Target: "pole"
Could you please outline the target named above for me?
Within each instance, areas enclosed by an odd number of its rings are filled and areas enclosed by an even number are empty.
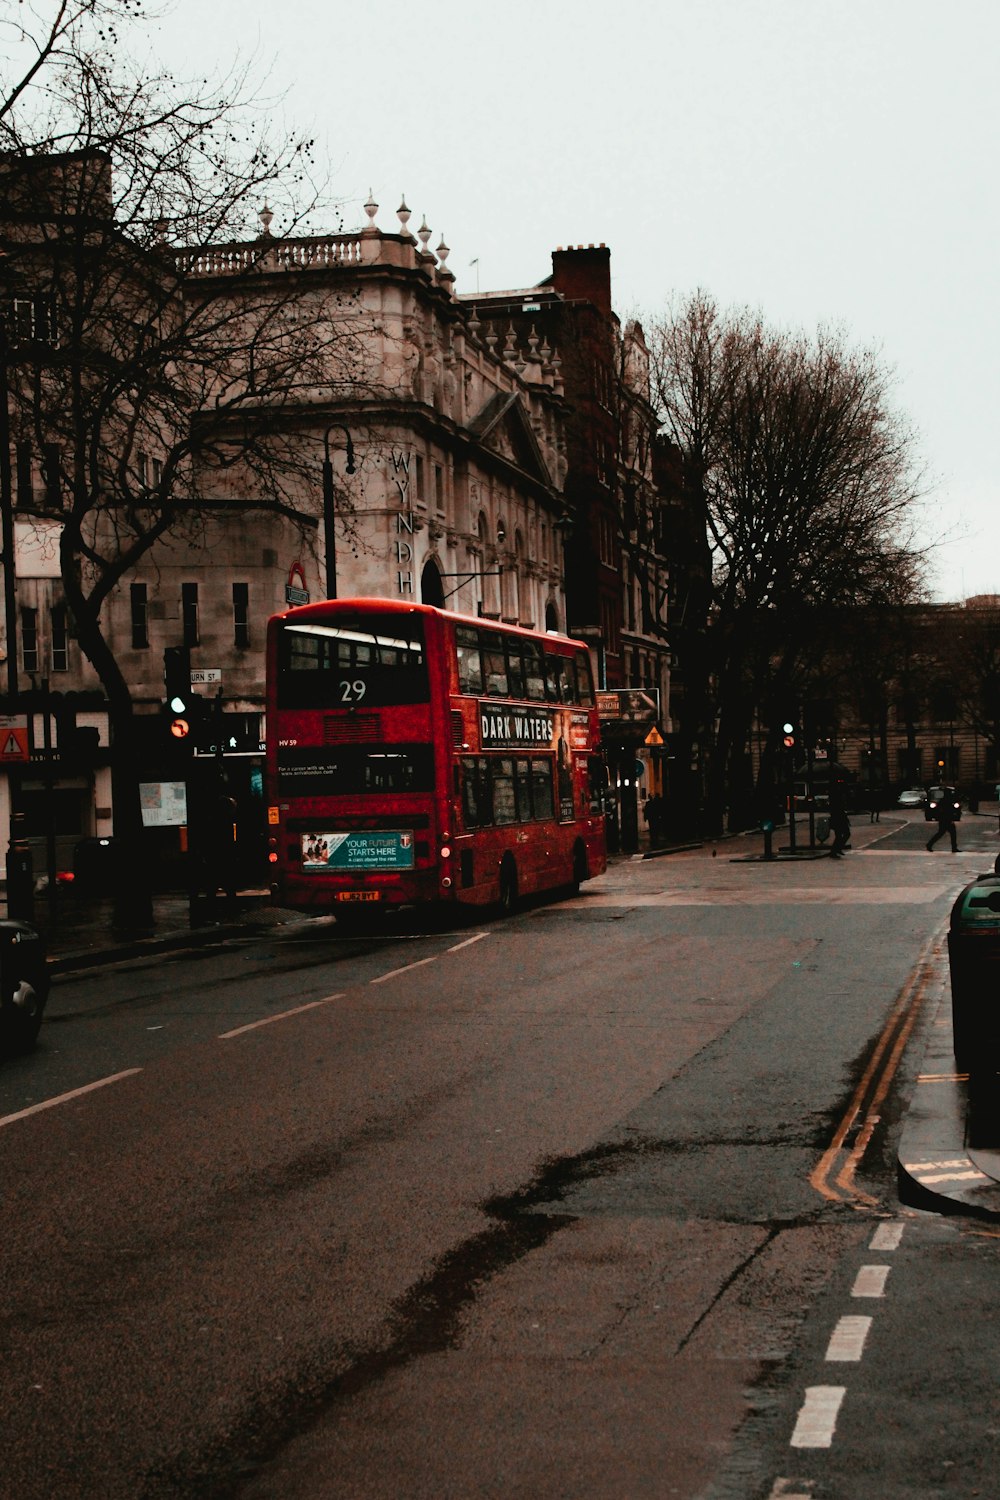
[[[335,534],[335,498],[333,480],[333,469],[329,447],[329,432],[324,435],[324,457],[322,469],[323,493],[324,535],[326,562],[326,593],[328,599],[335,599],[337,595],[336,541]]]
[[[10,447],[10,424],[8,402],[8,349],[5,316],[5,309],[0,308],[0,543],[2,547],[4,571],[4,615],[6,628],[7,672],[7,692],[12,701],[17,698],[18,680],[16,638],[16,607],[12,473]]]

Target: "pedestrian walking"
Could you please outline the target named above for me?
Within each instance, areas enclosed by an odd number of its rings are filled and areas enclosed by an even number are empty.
[[[662,841],[663,833],[663,817],[664,805],[662,797],[655,792],[652,796],[648,797],[643,810],[643,814],[648,826],[651,847],[659,847]]]
[[[938,798],[936,815],[938,826],[937,831],[927,843],[926,847],[929,852],[933,852],[934,846],[946,833],[950,837],[951,851],[955,853],[959,852],[957,842],[956,811],[955,806],[956,796],[953,788],[939,788],[941,794]]]
[[[830,824],[833,835],[833,842],[829,851],[830,857],[841,858],[845,850],[850,847],[851,827],[846,809],[846,784],[847,773],[844,767],[834,760],[830,764]]]
[[[870,802],[870,823],[875,824],[880,822],[880,815],[882,803],[882,795],[881,788],[876,787],[871,789]]]

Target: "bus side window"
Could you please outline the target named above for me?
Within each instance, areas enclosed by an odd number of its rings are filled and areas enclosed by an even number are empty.
[[[483,691],[483,674],[478,631],[468,628],[458,627],[456,631],[456,648],[458,671],[458,688],[460,693],[479,696]]]
[[[525,680],[526,698],[535,701],[544,701],[546,697],[546,685],[541,648],[536,643],[525,641],[523,645],[523,656],[525,672]]]
[[[503,640],[500,636],[484,633],[482,639],[483,670],[487,695],[504,697],[509,696],[506,662]]]
[[[507,670],[509,693],[511,697],[522,698],[526,697],[524,662],[519,641],[508,639],[506,643],[507,651]]]
[[[593,696],[592,681],[589,658],[581,655],[576,658],[576,701],[583,705],[592,706],[594,701]]]
[[[607,769],[604,760],[599,756],[591,756],[588,761],[588,771],[590,810],[591,814],[598,815],[605,811],[605,795],[608,785]]]
[[[470,829],[487,826],[492,822],[492,811],[490,805],[490,792],[487,761],[481,758],[466,757],[461,760],[462,772],[463,812],[465,828]]]
[[[493,822],[498,825],[512,824],[517,821],[512,758],[503,757],[494,761],[492,781]]]
[[[551,759],[536,758],[531,761],[532,795],[534,814],[535,819],[550,819],[553,814],[553,772]]]
[[[532,806],[530,764],[528,759],[518,759],[515,763],[517,819],[522,822],[532,821]]]

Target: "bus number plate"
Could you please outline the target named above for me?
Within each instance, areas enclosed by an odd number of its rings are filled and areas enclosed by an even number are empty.
[[[335,899],[344,902],[378,902],[381,898],[381,891],[342,891],[336,893]]]

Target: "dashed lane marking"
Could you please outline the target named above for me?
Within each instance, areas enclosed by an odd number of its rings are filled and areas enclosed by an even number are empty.
[[[893,1251],[899,1247],[905,1226],[902,1222],[882,1223],[876,1229],[870,1242],[869,1248],[874,1251]]]
[[[852,1296],[858,1298],[882,1298],[885,1293],[885,1286],[891,1267],[884,1265],[865,1265],[860,1268],[857,1274],[852,1291]]]
[[[257,1029],[328,1004],[343,997],[344,992],[340,992],[315,1001],[306,1003],[282,1012],[273,1014],[268,1016],[232,1029],[219,1035],[218,1039],[223,1040],[231,1039]]]
[[[141,1073],[142,1068],[131,1068],[106,1077],[63,1094],[27,1107],[22,1110],[0,1118],[0,1128],[40,1112],[66,1103],[92,1092]]]
[[[827,1448],[831,1446],[838,1416],[846,1391],[845,1386],[816,1386],[806,1388],[803,1401],[790,1442],[792,1448]]]
[[[870,1316],[860,1316],[848,1315],[840,1318],[831,1336],[825,1357],[827,1362],[858,1362],[862,1358],[865,1342],[873,1320]]]

